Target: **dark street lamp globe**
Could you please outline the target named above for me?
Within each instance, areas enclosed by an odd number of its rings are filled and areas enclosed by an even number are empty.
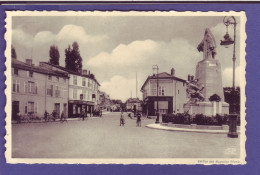
[[[226,40],[221,40],[220,46],[221,45],[222,45],[226,47],[227,49],[229,45],[234,44],[234,40],[232,40],[232,39],[227,32],[224,36],[224,39]]]

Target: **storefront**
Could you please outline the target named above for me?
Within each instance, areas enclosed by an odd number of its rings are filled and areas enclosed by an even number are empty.
[[[173,97],[147,97],[144,102],[143,112],[147,115],[150,116],[155,116],[156,114],[157,105],[157,101],[159,101],[158,106],[160,115],[161,114],[172,113],[173,111]]]
[[[94,108],[94,102],[85,101],[77,100],[69,100],[69,106],[68,110],[69,112],[69,116],[67,117],[72,118],[76,118],[80,117],[81,111],[84,111],[88,116],[92,116],[92,115]]]

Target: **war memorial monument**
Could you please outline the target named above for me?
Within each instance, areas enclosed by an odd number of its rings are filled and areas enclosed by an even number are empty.
[[[217,114],[229,114],[229,104],[224,101],[224,95],[222,83],[222,76],[221,65],[218,59],[216,59],[216,42],[214,37],[210,30],[208,27],[205,31],[204,37],[200,44],[199,44],[197,48],[199,52],[203,51],[203,60],[199,61],[197,64],[196,70],[195,79],[192,78],[188,78],[188,87],[187,92],[190,97],[190,101],[184,105],[185,110],[190,114],[203,114],[209,116],[214,116]],[[209,100],[213,97],[217,97],[217,100]]]

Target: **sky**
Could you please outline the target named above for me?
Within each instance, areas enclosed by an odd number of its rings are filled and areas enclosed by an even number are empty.
[[[130,97],[138,97],[142,99],[142,94],[140,90],[148,75],[153,75],[152,66],[157,64],[159,68],[159,72],[170,72],[171,67],[175,69],[175,76],[183,79],[187,79],[188,74],[194,75],[197,63],[203,59],[203,53],[197,51],[198,44],[202,41],[206,27],[210,29],[215,37],[217,45],[216,49],[217,53],[216,58],[221,62],[223,87],[232,86],[232,60],[233,46],[227,48],[220,46],[220,41],[226,33],[226,28],[223,22],[223,16],[200,17],[196,16],[34,16],[16,16],[12,17],[12,44],[15,48],[18,60],[32,59],[35,66],[41,61],[49,61],[49,50],[51,45],[57,45],[60,53],[60,65],[65,67],[65,54],[64,50],[75,41],[78,42],[81,56],[83,60],[83,69],[86,69],[93,73],[101,85],[100,90],[106,92],[113,99],[120,99],[124,101]],[[239,26],[237,24],[236,71],[237,75],[240,69],[239,52],[240,45]],[[228,30],[230,36],[233,36],[233,26],[230,26]],[[138,90],[136,94],[136,75],[137,74]],[[239,85],[239,76],[236,77],[236,84]]]

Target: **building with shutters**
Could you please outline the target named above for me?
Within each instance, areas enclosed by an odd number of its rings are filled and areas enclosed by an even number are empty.
[[[173,113],[183,113],[184,111],[183,105],[188,101],[186,90],[186,80],[184,80],[174,76],[175,71],[171,68],[171,74],[170,74],[166,72],[158,73],[158,98],[157,95],[157,75],[148,76],[146,80],[141,88],[141,92],[143,93],[143,112],[148,116],[154,116],[156,115],[157,105],[157,101],[159,101],[158,105],[159,111],[160,114]]]
[[[142,111],[142,102],[143,101],[139,100],[139,98],[130,98],[126,100],[126,110],[129,111],[136,111],[134,112],[138,111]]]
[[[97,107],[98,109],[99,97],[98,92],[100,84],[99,83],[95,78],[93,74],[91,74],[89,70],[83,70],[80,72],[76,72],[68,70],[65,68],[61,66],[55,65],[45,62],[40,62],[40,66],[50,70],[60,71],[68,74],[69,78],[68,89],[68,117],[70,118],[79,117],[81,113],[81,111],[83,111],[87,113],[91,116],[93,112]]]
[[[12,63],[12,119],[16,118],[18,111],[21,115],[25,115],[29,113],[33,113],[39,117],[43,117],[45,111],[50,113],[54,110],[60,115],[62,111],[66,116],[68,113],[68,85],[69,81],[68,73],[55,70],[49,70],[42,67],[33,65],[31,59],[27,59],[26,62],[22,62],[13,58]]]

